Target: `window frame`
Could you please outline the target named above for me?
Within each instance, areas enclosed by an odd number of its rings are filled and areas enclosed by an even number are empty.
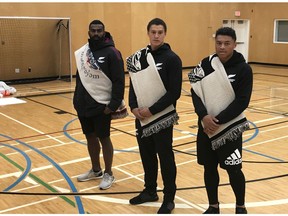
[[[279,25],[279,21],[283,21],[287,22],[288,25],[288,19],[275,19],[274,22],[274,32],[273,39],[273,43],[284,44],[288,44],[288,34],[287,37],[287,41],[278,41],[278,37],[279,39],[278,35],[279,31],[278,33]]]

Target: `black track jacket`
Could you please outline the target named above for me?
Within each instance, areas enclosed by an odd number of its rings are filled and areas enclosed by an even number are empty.
[[[98,63],[101,69],[105,74],[111,80],[112,84],[112,95],[110,103],[107,105],[113,112],[119,107],[124,96],[125,81],[124,66],[122,57],[120,51],[116,49],[112,37],[109,32],[106,32],[104,41],[96,41],[89,39],[89,46],[96,61],[100,57],[105,57],[105,61],[101,63],[99,61]],[[78,116],[88,117],[103,113],[106,105],[105,104],[101,104],[95,101],[86,90],[82,84],[77,69],[76,78],[76,84],[74,96],[73,101],[74,107],[77,112]]]
[[[244,58],[242,54],[234,50],[233,56],[225,63],[223,64],[233,89],[235,93],[235,98],[233,102],[215,117],[219,120],[218,124],[226,123],[239,115],[248,107],[250,100],[252,92],[253,80],[253,76],[251,67],[246,63]],[[199,118],[198,124],[201,125],[200,121],[203,117],[207,115],[207,111],[204,105],[201,100],[191,88],[192,100],[195,108],[195,112],[196,112]],[[209,61],[208,57],[201,61]],[[217,82],[217,80],[214,81]]]
[[[155,103],[149,108],[150,111],[153,115],[163,110],[170,105],[173,104],[176,109],[176,100],[180,97],[181,93],[182,81],[182,62],[178,55],[174,53],[171,49],[169,44],[165,43],[156,50],[152,51],[151,52],[160,76],[163,83],[167,92]],[[131,80],[130,79],[129,102],[129,106],[131,110],[138,108],[137,99],[133,87]],[[149,94],[153,94],[153,88],[151,91],[146,93],[149,98]],[[151,50],[150,46],[147,47]]]

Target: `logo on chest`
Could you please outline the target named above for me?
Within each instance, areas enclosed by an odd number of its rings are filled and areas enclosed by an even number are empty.
[[[158,71],[162,69],[162,67],[163,63],[158,63],[157,62],[156,67]]]
[[[235,78],[236,74],[231,74],[227,76],[229,77],[228,78],[231,83],[235,81]]]

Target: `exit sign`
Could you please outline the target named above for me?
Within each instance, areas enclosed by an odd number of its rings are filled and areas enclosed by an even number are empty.
[[[241,13],[240,11],[235,11],[235,13],[234,13],[236,17],[240,17]]]

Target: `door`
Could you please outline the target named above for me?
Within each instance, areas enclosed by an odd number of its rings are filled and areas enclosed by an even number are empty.
[[[223,20],[223,27],[230,27],[234,29],[236,33],[237,39],[237,45],[235,49],[237,51],[241,53],[244,57],[246,61],[247,62],[248,62],[249,56],[249,27],[250,25],[249,20],[245,20],[238,19],[234,20]]]

